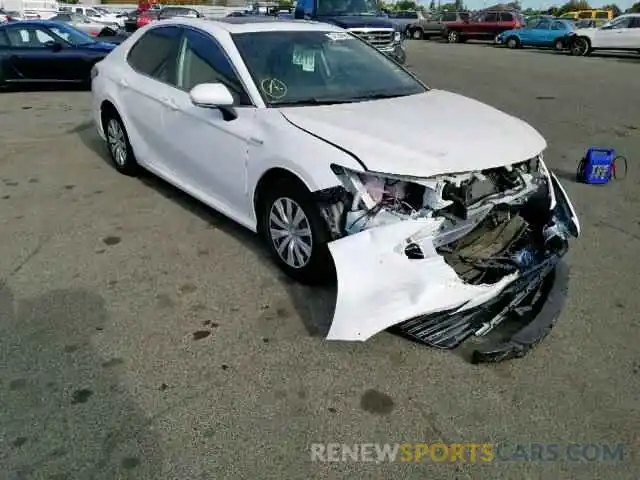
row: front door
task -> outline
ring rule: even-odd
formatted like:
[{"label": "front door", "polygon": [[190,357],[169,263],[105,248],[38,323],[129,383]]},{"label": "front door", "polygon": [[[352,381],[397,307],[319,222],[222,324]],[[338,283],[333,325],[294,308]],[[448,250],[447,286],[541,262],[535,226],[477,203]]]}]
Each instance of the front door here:
[{"label": "front door", "polygon": [[[248,152],[255,123],[255,109],[220,45],[209,34],[186,28],[178,58],[177,86],[170,100],[175,110],[165,118],[164,129],[172,139],[166,153],[170,163],[169,168],[177,173],[183,187],[202,200],[224,213],[237,218],[246,215],[251,202],[246,183]],[[220,109],[198,107],[191,102],[189,91],[197,85],[206,83],[224,83],[235,98],[234,115],[230,116]]]},{"label": "front door", "polygon": [[617,49],[632,48],[629,35],[631,24],[633,17],[622,17],[615,20],[605,27],[600,28],[596,33],[595,40],[596,38],[595,46],[602,48]]},{"label": "front door", "polygon": [[7,65],[14,80],[31,81],[53,81],[63,79],[64,67],[57,59],[52,47],[58,40],[44,28],[39,26],[22,26],[17,22],[16,24],[6,27],[5,31],[7,35],[8,45]]}]

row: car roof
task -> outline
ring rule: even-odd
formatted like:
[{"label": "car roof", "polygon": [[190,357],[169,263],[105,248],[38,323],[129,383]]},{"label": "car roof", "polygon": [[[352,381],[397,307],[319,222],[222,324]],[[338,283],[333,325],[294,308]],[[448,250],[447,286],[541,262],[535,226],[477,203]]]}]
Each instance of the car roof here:
[{"label": "car roof", "polygon": [[[52,21],[48,20],[21,20],[23,21],[3,24],[0,27],[15,26],[15,25],[28,27],[29,26],[40,26],[51,27],[60,26],[61,22]],[[59,15],[60,13],[55,14]]]},{"label": "car roof", "polygon": [[330,32],[334,31],[339,32],[344,30],[339,27],[324,23],[302,20],[287,20],[256,16],[256,17],[246,16],[248,17],[227,17],[212,19],[200,19],[179,17],[163,21],[164,24],[177,24],[195,27],[209,32],[215,34],[216,30],[224,30],[231,34],[238,33],[263,32],[274,31],[315,31]]}]

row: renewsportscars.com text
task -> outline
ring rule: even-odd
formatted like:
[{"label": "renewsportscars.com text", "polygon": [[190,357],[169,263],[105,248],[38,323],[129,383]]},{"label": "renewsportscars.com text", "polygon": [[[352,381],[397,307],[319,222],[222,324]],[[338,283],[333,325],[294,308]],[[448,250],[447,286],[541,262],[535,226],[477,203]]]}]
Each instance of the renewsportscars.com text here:
[{"label": "renewsportscars.com text", "polygon": [[566,444],[546,443],[455,443],[451,444],[437,443],[402,443],[388,444],[366,443],[356,444],[324,443],[313,443],[310,448],[311,460],[317,462],[373,462],[377,463],[390,462],[423,462],[428,461],[442,463],[538,462],[620,462],[626,458],[626,446],[622,444],[588,443],[570,443]]}]

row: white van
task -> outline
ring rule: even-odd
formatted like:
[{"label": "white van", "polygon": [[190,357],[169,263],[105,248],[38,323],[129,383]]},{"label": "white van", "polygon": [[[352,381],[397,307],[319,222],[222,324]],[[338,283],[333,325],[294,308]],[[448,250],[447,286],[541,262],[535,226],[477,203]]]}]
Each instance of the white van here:
[{"label": "white van", "polygon": [[118,18],[114,15],[107,13],[103,13],[99,11],[91,6],[81,5],[63,5],[59,7],[59,13],[74,13],[83,15],[95,22],[107,25],[112,25],[116,24],[121,27],[124,27],[124,18]]}]

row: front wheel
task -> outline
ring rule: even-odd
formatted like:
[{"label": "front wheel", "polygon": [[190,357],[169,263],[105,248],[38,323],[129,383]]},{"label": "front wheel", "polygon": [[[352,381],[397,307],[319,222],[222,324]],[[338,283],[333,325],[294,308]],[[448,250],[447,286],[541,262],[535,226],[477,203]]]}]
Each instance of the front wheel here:
[{"label": "front wheel", "polygon": [[260,206],[259,229],[262,236],[278,266],[290,277],[299,282],[308,285],[328,283],[333,276],[333,262],[327,245],[330,240],[328,227],[310,193],[301,183],[288,179],[282,179],[268,187],[267,191],[261,196]]},{"label": "front wheel", "polygon": [[422,30],[419,28],[415,28],[411,33],[411,38],[416,40],[420,40],[424,38],[424,34]]},{"label": "front wheel", "polygon": [[591,46],[588,38],[580,37],[573,40],[571,44],[571,48],[570,51],[573,56],[588,56],[591,50]]}]

